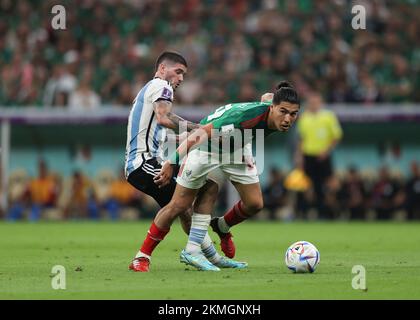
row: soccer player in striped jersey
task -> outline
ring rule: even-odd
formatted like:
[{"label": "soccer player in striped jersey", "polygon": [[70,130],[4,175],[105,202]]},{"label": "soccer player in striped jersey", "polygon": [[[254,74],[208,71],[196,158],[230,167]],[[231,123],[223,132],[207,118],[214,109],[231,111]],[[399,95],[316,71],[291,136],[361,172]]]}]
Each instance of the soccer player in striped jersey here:
[{"label": "soccer player in striped jersey", "polygon": [[[175,162],[189,153],[178,176],[176,190],[169,204],[160,210],[153,223],[159,228],[167,229],[180,212],[188,208],[194,203],[192,221],[188,242],[180,257],[182,262],[195,267],[200,270],[219,271],[220,269],[209,261],[202,253],[200,248],[210,224],[215,232],[222,235],[228,232],[231,227],[242,222],[259,212],[263,207],[263,199],[256,167],[245,163],[228,163],[209,161],[212,151],[198,149],[190,150],[211,138],[217,128],[222,137],[225,132],[228,139],[234,129],[240,130],[244,140],[242,145],[248,145],[255,137],[255,129],[262,129],[265,137],[277,131],[287,132],[296,120],[300,106],[298,95],[288,82],[281,82],[274,94],[272,102],[263,102],[230,104],[221,107],[200,122],[202,127],[190,135],[179,147],[174,155],[164,163],[161,171],[155,179],[159,185],[164,186],[172,172]],[[222,217],[211,220],[212,210],[202,205],[199,197],[208,182],[208,173],[216,168],[220,168],[230,180],[239,193],[241,200]],[[223,155],[232,151],[220,149],[215,151]],[[245,129],[251,129],[252,135],[244,134]]]},{"label": "soccer player in striped jersey", "polygon": [[[169,203],[174,192],[176,184],[175,178],[171,177],[165,186],[159,187],[155,184],[154,179],[160,171],[163,158],[163,146],[166,136],[166,127],[177,132],[182,121],[189,131],[199,128],[199,125],[185,120],[172,112],[173,92],[182,82],[187,70],[187,62],[180,54],[173,52],[163,52],[157,59],[155,69],[155,77],[140,90],[135,99],[128,120],[126,152],[125,157],[125,174],[129,183],[139,190],[153,197],[162,208]],[[157,229],[153,223],[141,248],[129,266],[132,271],[148,272],[153,249],[170,229]],[[217,253],[209,236],[207,235],[202,247],[205,256],[222,267],[238,267],[235,262],[222,257]],[[218,189],[217,183],[208,184],[206,192],[202,196],[202,202],[210,204],[216,200]],[[189,208],[179,214],[183,229],[188,234],[191,222],[191,210]]]}]

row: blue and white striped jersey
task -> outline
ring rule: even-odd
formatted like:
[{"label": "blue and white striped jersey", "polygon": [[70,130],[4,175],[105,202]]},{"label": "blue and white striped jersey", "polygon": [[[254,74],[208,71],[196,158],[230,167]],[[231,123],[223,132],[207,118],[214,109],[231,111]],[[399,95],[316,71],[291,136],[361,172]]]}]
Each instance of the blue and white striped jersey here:
[{"label": "blue and white striped jersey", "polygon": [[168,81],[156,78],[147,83],[140,91],[134,100],[128,121],[126,150],[125,159],[125,172],[126,178],[132,172],[141,166],[144,161],[153,158],[163,158],[162,144],[164,143],[166,136],[166,131],[164,127],[158,124],[153,107],[153,103],[160,99],[171,101],[173,100],[173,89]]}]

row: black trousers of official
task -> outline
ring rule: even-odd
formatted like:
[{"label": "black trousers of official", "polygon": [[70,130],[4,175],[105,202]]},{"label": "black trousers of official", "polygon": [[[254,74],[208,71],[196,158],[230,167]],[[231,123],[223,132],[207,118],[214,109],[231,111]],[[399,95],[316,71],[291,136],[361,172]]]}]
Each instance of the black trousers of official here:
[{"label": "black trousers of official", "polygon": [[330,156],[323,160],[318,159],[318,157],[314,156],[304,155],[304,170],[306,174],[312,181],[315,198],[315,205],[318,212],[318,216],[322,219],[331,218],[333,217],[327,212],[325,204],[325,191],[326,183],[332,174],[332,162]]}]

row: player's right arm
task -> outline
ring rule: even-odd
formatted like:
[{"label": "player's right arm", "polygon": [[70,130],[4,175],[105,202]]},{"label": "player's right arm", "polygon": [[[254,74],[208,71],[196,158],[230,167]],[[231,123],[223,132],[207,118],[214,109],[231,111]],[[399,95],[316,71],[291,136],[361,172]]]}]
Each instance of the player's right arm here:
[{"label": "player's right arm", "polygon": [[184,121],[187,131],[191,131],[199,128],[201,125],[186,120],[172,112],[172,102],[167,100],[159,100],[155,102],[154,101],[153,106],[156,116],[157,123],[165,127],[173,130],[178,133],[179,131],[180,123]]}]

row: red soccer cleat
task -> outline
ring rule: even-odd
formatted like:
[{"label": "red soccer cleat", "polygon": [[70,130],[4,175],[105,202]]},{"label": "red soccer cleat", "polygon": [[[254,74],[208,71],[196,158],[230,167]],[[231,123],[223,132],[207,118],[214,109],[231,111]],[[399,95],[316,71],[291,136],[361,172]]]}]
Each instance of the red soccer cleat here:
[{"label": "red soccer cleat", "polygon": [[233,237],[231,233],[230,232],[226,233],[221,232],[218,225],[218,219],[220,219],[216,217],[211,220],[210,225],[215,233],[217,233],[221,240],[221,249],[225,255],[225,256],[229,258],[233,258],[235,255],[235,249],[236,251],[235,245],[232,239]]},{"label": "red soccer cleat", "polygon": [[231,233],[227,233],[222,237],[221,238],[221,249],[226,256],[226,257],[231,258],[233,258],[235,255],[235,249],[236,251],[235,245],[232,239],[233,237]]},{"label": "red soccer cleat", "polygon": [[150,261],[148,258],[144,257],[134,258],[133,260],[130,264],[129,266],[129,270],[132,270],[136,272],[148,272],[149,270],[150,265]]}]

